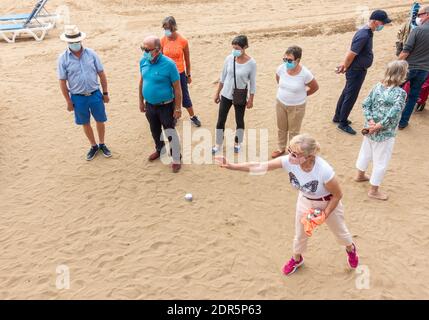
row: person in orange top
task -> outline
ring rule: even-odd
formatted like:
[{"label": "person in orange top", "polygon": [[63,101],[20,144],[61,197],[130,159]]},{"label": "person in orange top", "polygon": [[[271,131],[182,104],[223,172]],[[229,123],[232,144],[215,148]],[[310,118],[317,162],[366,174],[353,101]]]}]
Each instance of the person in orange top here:
[{"label": "person in orange top", "polygon": [[200,127],[201,123],[198,117],[194,114],[193,105],[190,96],[188,86],[192,82],[191,73],[190,52],[187,40],[176,31],[178,30],[176,21],[173,16],[167,16],[162,23],[162,28],[164,29],[165,35],[161,40],[161,45],[163,54],[171,59],[175,62],[180,74],[180,79],[183,97],[183,107],[186,108],[191,118],[190,119],[195,126]]}]

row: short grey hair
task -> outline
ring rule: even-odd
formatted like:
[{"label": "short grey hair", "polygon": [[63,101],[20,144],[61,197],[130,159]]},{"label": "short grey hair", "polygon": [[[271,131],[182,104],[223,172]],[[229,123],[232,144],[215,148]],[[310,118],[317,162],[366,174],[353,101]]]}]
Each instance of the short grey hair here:
[{"label": "short grey hair", "polygon": [[408,62],[404,60],[397,60],[389,63],[385,72],[385,74],[383,82],[385,85],[389,87],[394,86],[401,86],[401,85],[406,82],[409,66]]},{"label": "short grey hair", "polygon": [[162,26],[163,28],[170,27],[172,32],[177,31],[178,29],[176,21],[174,17],[173,16],[169,16],[163,19]]}]

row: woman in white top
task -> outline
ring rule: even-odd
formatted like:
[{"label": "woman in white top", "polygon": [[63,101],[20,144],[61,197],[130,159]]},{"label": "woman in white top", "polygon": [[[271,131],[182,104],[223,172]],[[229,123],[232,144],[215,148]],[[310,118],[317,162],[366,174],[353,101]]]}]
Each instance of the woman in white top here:
[{"label": "woman in white top", "polygon": [[[218,87],[214,98],[214,102],[219,105],[219,113],[216,128],[216,143],[212,151],[214,155],[221,150],[223,144],[225,125],[230,108],[234,104],[236,124],[236,133],[234,151],[238,154],[243,139],[245,126],[244,121],[245,110],[253,108],[254,97],[256,90],[256,61],[245,52],[248,47],[248,38],[242,34],[233,39],[232,44],[232,53],[225,60]],[[245,103],[239,104],[233,102],[233,93],[235,89],[248,89],[248,96]]]},{"label": "woman in white top", "polygon": [[341,201],[342,193],[339,183],[332,168],[327,162],[317,155],[320,149],[319,144],[309,134],[294,136],[288,149],[289,155],[282,157],[263,163],[246,163],[238,164],[228,163],[226,159],[222,156],[216,157],[221,166],[228,169],[248,172],[259,173],[282,168],[289,174],[289,179],[293,187],[300,190],[297,203],[295,227],[296,231],[293,246],[294,255],[291,259],[283,268],[283,273],[288,276],[294,272],[303,264],[304,260],[302,254],[306,251],[308,237],[301,222],[302,218],[307,216],[311,209],[320,210],[320,214],[325,216],[324,220],[337,239],[340,244],[345,246],[348,257],[348,263],[351,268],[357,268],[358,264],[358,256],[351,235],[346,226],[344,218],[344,209]]},{"label": "woman in white top", "polygon": [[276,158],[285,155],[287,143],[295,136],[299,134],[305,113],[305,108],[307,97],[315,93],[319,88],[318,84],[312,73],[304,66],[300,64],[302,56],[302,49],[297,46],[292,46],[286,50],[283,60],[283,64],[278,67],[276,74],[276,79],[278,86],[276,108],[278,132],[278,149],[272,153],[272,158]]}]

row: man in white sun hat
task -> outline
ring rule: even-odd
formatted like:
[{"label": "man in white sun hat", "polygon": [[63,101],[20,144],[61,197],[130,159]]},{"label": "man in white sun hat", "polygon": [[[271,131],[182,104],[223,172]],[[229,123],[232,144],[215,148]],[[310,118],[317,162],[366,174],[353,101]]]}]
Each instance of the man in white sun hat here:
[{"label": "man in white sun hat", "polygon": [[[82,46],[82,42],[86,37],[85,32],[80,32],[78,27],[74,25],[65,26],[65,31],[59,38],[68,44],[67,50],[60,55],[58,62],[58,75],[60,82],[60,87],[63,95],[67,103],[67,109],[70,113],[74,111],[76,125],[83,125],[84,132],[91,144],[91,148],[87,155],[86,160],[92,161],[100,149],[105,157],[111,157],[111,153],[105,144],[105,123],[107,119],[104,102],[108,104],[109,100],[107,80],[101,60],[93,50]],[[90,119],[91,113],[95,120],[99,139],[99,144],[96,143],[94,133],[90,123]],[[98,78],[99,76],[103,92],[100,92]]]}]

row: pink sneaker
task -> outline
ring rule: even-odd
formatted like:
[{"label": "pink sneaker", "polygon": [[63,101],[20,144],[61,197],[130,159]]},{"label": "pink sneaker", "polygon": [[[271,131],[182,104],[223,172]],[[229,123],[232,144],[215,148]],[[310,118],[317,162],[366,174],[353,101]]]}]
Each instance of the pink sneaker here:
[{"label": "pink sneaker", "polygon": [[348,257],[348,263],[351,269],[356,269],[359,263],[359,256],[358,258],[356,247],[354,243],[353,246],[353,251],[351,252],[347,252],[347,250],[346,250]]},{"label": "pink sneaker", "polygon": [[295,272],[298,268],[304,264],[304,260],[302,254],[301,257],[299,261],[298,262],[292,257],[290,261],[284,266],[282,271],[286,276],[290,275]]}]

